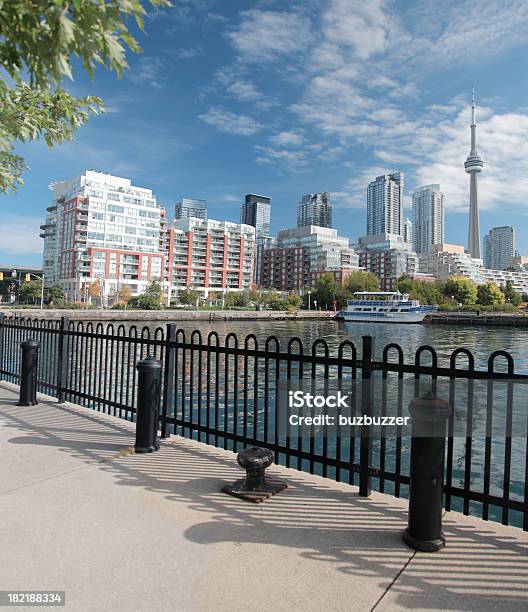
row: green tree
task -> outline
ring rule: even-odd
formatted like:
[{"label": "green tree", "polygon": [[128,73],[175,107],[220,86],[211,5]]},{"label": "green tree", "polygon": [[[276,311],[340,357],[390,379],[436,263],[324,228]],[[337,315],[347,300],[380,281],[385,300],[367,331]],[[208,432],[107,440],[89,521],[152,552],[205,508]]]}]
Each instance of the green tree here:
[{"label": "green tree", "polygon": [[517,307],[521,305],[522,299],[521,295],[514,290],[512,280],[507,280],[505,285],[502,289],[505,297],[505,301],[512,304]]},{"label": "green tree", "polygon": [[397,285],[397,289],[402,293],[406,294],[410,294],[413,288],[414,283],[412,279],[405,273],[399,279]]},{"label": "green tree", "polygon": [[156,280],[150,282],[146,288],[144,293],[136,297],[131,298],[128,305],[133,308],[137,308],[147,310],[158,310],[162,309],[161,301],[162,297],[162,290],[161,283]]},{"label": "green tree", "polygon": [[20,302],[28,303],[30,302],[34,303],[36,300],[40,300],[41,294],[42,285],[42,281],[38,280],[33,280],[35,281],[26,282],[20,285],[18,296]]},{"label": "green tree", "polygon": [[198,295],[197,291],[191,288],[181,290],[178,295],[178,299],[181,304],[192,306],[196,306],[196,300],[198,299]]},{"label": "green tree", "polygon": [[471,305],[476,303],[477,297],[477,288],[474,282],[467,278],[462,276],[455,276],[450,277],[447,281],[444,287],[444,295],[453,299],[457,302],[466,305]]},{"label": "green tree", "polygon": [[349,275],[344,282],[344,288],[351,296],[354,292],[361,291],[379,291],[380,285],[378,277],[371,272],[357,271]]},{"label": "green tree", "polygon": [[488,282],[481,285],[479,285],[477,292],[477,300],[479,304],[484,306],[491,305],[501,304],[505,303],[505,298],[504,294],[498,285],[492,282]]},{"label": "green tree", "polygon": [[332,307],[333,301],[336,297],[338,292],[338,288],[335,282],[333,275],[330,273],[325,273],[318,277],[316,283],[314,291],[312,291],[312,303],[318,302],[316,306],[327,309]]},{"label": "green tree", "polygon": [[[64,79],[73,79],[72,60],[78,60],[92,78],[97,64],[116,72],[119,77],[127,67],[126,50],[141,52],[140,46],[127,28],[126,21],[132,17],[141,30],[146,12],[144,0],[0,0],[0,67],[2,71],[0,78],[0,193],[7,193],[23,183],[22,174],[26,167],[24,160],[13,152],[13,145],[18,142],[26,142],[42,138],[49,147],[73,138],[74,133],[91,115],[104,111],[103,102],[97,97],[76,98],[60,86]],[[168,0],[150,0],[151,6],[166,6],[170,4]]]},{"label": "green tree", "polygon": [[302,303],[302,300],[299,294],[294,291],[292,291],[282,300],[283,304],[283,310],[292,311],[297,311],[300,307]]},{"label": "green tree", "polygon": [[59,285],[52,285],[47,291],[48,300],[52,305],[56,306],[60,306],[64,301],[65,297],[64,293],[62,289]]}]

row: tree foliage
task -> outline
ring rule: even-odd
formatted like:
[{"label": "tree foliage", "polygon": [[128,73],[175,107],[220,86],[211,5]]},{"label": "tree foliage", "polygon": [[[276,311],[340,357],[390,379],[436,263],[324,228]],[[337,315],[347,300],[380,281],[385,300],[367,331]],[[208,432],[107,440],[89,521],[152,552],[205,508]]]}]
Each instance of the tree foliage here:
[{"label": "tree foliage", "polygon": [[[24,160],[13,152],[13,144],[43,138],[49,147],[73,138],[74,133],[90,116],[104,111],[103,101],[96,97],[76,98],[60,86],[64,79],[73,79],[72,60],[78,60],[92,78],[97,65],[116,72],[119,77],[127,67],[126,51],[139,52],[141,48],[125,23],[131,17],[142,30],[146,9],[144,0],[0,0],[0,67],[2,71],[0,78],[0,193],[7,193],[23,183],[22,174],[26,167]],[[168,6],[170,0],[149,0],[151,6]]]},{"label": "tree foliage", "polygon": [[21,284],[19,289],[18,298],[20,302],[29,303],[30,301],[34,303],[37,299],[40,300],[42,287],[42,280],[33,280],[35,281],[26,282]]},{"label": "tree foliage", "polygon": [[505,303],[505,298],[504,294],[498,285],[492,282],[488,282],[478,286],[477,293],[477,297],[478,303],[484,306],[494,305],[501,304]]},{"label": "tree foliage", "polygon": [[354,292],[361,291],[379,291],[380,285],[378,277],[370,272],[356,271],[349,275],[344,282],[344,288],[351,296]]},{"label": "tree foliage", "polygon": [[463,305],[472,305],[476,303],[477,299],[477,287],[475,283],[466,277],[454,275],[450,277],[447,281],[444,287],[444,295],[453,299],[457,302]]},{"label": "tree foliage", "polygon": [[521,295],[514,290],[512,280],[507,280],[505,285],[502,289],[505,297],[506,302],[511,304],[517,307],[521,305],[522,299]]}]

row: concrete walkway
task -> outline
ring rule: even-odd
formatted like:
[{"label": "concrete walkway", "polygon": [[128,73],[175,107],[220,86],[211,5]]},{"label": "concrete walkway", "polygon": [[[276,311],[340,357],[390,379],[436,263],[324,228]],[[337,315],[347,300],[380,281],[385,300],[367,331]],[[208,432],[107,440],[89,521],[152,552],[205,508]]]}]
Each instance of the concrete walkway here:
[{"label": "concrete walkway", "polygon": [[406,502],[377,493],[369,499],[358,498],[356,488],[277,466],[271,471],[288,482],[289,489],[258,507],[218,492],[223,484],[242,476],[233,454],[176,437],[163,442],[160,452],[150,455],[129,454],[134,440],[134,424],[41,396],[37,407],[16,407],[16,387],[0,382],[0,590],[65,590],[67,610],[95,611],[280,610],[528,610],[528,535],[520,530],[448,513],[445,518],[447,548],[438,554],[416,554],[404,545],[400,535],[406,523]]}]

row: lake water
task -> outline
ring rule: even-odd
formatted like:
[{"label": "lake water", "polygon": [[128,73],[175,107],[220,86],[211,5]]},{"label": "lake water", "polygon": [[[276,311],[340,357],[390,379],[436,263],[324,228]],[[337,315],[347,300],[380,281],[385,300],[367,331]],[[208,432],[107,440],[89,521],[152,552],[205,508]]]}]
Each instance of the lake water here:
[{"label": "lake water", "polygon": [[[345,340],[350,340],[355,343],[360,355],[361,339],[362,335],[370,335],[374,337],[376,357],[380,357],[383,347],[390,342],[400,343],[407,361],[412,362],[417,348],[427,343],[437,350],[440,365],[448,365],[449,357],[454,349],[461,347],[469,348],[475,356],[475,368],[486,369],[488,356],[496,350],[504,350],[510,352],[514,360],[517,373],[528,373],[528,330],[510,327],[494,327],[427,325],[379,323],[374,324],[362,323],[348,323],[330,320],[318,321],[273,321],[216,321],[212,322],[198,321],[175,321],[179,327],[187,332],[198,329],[205,338],[210,331],[216,331],[222,338],[230,332],[235,333],[241,341],[249,333],[255,334],[259,341],[264,340],[269,336],[275,335],[285,349],[290,338],[296,336],[302,340],[306,351],[317,338],[322,338],[328,343],[331,354],[337,352],[338,345]],[[166,322],[151,322],[148,327],[165,326]]]}]

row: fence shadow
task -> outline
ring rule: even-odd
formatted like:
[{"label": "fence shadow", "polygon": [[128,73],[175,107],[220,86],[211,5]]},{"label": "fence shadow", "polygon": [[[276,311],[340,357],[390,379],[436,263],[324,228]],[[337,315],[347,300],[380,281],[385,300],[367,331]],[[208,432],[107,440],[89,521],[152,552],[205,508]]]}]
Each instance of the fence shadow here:
[{"label": "fence shadow", "polygon": [[[409,564],[379,604],[382,608],[390,596],[392,602],[408,608],[440,607],[453,610],[479,609],[497,606],[524,609],[528,606],[528,541],[520,529],[518,538],[514,529],[502,530],[458,520],[458,515],[450,514],[446,521],[447,549],[434,555],[415,554],[402,543],[401,534],[407,519],[404,504],[375,493],[371,499],[359,498],[353,488],[291,470],[272,468],[271,472],[288,482],[287,490],[259,507],[220,493],[222,485],[242,476],[233,454],[177,437],[162,443],[160,452],[149,455],[123,455],[134,442],[133,424],[116,421],[94,411],[43,401],[37,407],[20,408],[9,398],[1,403],[0,422],[14,430],[7,443],[51,446],[112,474],[118,485],[145,488],[196,511],[196,521],[183,533],[190,541],[206,546],[222,542],[268,544],[295,550],[300,557],[331,564],[336,571],[346,576],[376,577],[388,587],[409,560]],[[7,396],[0,387],[0,395]]]}]

